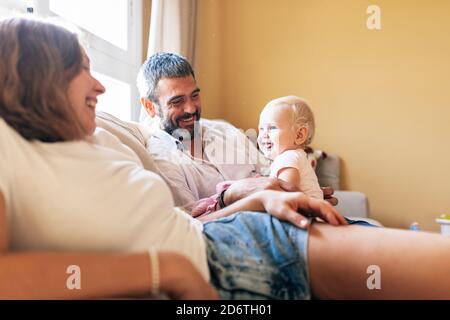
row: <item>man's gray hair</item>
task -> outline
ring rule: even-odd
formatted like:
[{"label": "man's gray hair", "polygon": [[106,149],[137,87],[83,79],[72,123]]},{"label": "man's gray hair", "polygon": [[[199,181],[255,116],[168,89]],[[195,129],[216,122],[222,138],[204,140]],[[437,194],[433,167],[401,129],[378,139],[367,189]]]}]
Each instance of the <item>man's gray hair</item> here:
[{"label": "man's gray hair", "polygon": [[163,78],[177,78],[186,77],[191,75],[195,79],[194,72],[189,62],[183,57],[173,53],[159,52],[148,58],[141,67],[137,76],[137,86],[141,97],[145,97],[155,103],[158,103],[158,99],[156,90],[159,80]]}]

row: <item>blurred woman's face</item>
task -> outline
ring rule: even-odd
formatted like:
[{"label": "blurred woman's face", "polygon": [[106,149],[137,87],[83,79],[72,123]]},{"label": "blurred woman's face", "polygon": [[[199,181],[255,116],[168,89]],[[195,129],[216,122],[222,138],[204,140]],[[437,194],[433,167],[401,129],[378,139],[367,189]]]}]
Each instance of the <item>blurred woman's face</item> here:
[{"label": "blurred woman's face", "polygon": [[94,133],[96,127],[95,118],[95,110],[97,102],[97,97],[105,92],[105,89],[99,81],[91,75],[90,68],[90,61],[83,49],[82,56],[83,58],[81,71],[70,81],[67,94],[69,101],[79,118],[87,135],[90,135]]}]

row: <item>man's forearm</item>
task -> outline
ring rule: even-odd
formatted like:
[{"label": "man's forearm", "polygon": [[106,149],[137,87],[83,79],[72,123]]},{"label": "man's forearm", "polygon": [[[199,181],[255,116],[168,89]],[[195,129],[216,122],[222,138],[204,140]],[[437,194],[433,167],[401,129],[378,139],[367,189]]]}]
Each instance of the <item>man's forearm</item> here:
[{"label": "man's forearm", "polygon": [[264,189],[264,187],[260,187],[255,181],[251,181],[250,179],[241,180],[236,182],[228,187],[223,196],[223,201],[226,206],[228,206],[256,192]]},{"label": "man's forearm", "polygon": [[226,191],[224,197],[224,201],[227,206],[233,203],[238,200],[246,197],[259,191],[266,190],[275,190],[291,192],[295,192],[299,191],[297,186],[290,183],[277,178],[263,177],[257,178],[249,178],[236,181],[232,183]]},{"label": "man's forearm", "polygon": [[239,200],[218,211],[214,212],[210,214],[198,217],[199,221],[206,222],[211,221],[228,216],[240,211],[264,211],[264,207],[260,197],[259,193],[255,193],[247,197]]}]

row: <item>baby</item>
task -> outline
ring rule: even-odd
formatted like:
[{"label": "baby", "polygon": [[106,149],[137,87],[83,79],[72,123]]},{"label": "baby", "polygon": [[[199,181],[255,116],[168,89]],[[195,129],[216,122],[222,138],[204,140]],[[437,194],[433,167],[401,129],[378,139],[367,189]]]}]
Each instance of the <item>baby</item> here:
[{"label": "baby", "polygon": [[[311,143],[314,133],[315,126],[313,113],[305,101],[298,97],[292,96],[288,96],[273,100],[266,105],[260,116],[259,126],[258,145],[265,156],[273,161],[270,168],[270,176],[286,181],[298,186],[300,191],[311,197],[319,199],[323,199],[323,193],[319,185],[317,177],[304,149]],[[222,192],[234,181],[224,181],[216,185],[216,194],[208,198],[202,199],[196,202],[193,206],[191,212],[192,216],[197,217],[204,214],[208,214],[221,208],[219,199]]]},{"label": "baby", "polygon": [[259,126],[258,144],[265,157],[273,161],[270,168],[270,176],[286,181],[298,186],[300,191],[311,197],[319,199],[323,199],[323,193],[319,185],[317,177],[304,149],[310,144],[314,135],[315,128],[314,117],[312,112],[306,101],[301,98],[294,96],[287,96],[270,101],[264,108],[260,115]]}]

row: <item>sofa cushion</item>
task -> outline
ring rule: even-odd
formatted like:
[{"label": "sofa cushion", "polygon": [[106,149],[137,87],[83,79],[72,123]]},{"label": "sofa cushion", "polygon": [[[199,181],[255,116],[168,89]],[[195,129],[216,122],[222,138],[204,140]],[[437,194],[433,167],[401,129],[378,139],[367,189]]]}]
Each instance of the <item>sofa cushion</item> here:
[{"label": "sofa cushion", "polygon": [[146,149],[146,144],[150,136],[150,132],[141,124],[134,122],[129,122],[121,120],[105,112],[97,111],[96,114],[96,120],[97,126],[109,132],[117,137],[124,144],[134,151],[140,159],[145,169],[150,171],[157,172],[154,162],[150,154]]},{"label": "sofa cushion", "polygon": [[317,164],[316,173],[321,187],[329,186],[336,190],[340,190],[340,160],[338,156],[334,154],[327,154],[327,157],[320,159]]}]

